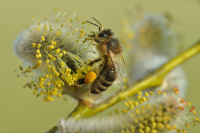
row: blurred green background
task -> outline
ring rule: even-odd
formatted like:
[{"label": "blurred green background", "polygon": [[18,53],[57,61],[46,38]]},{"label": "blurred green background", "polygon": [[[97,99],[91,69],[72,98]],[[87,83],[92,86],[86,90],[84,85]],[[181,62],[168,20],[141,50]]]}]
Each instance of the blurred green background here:
[{"label": "blurred green background", "polygon": [[[37,98],[33,95],[33,91],[26,88],[24,90],[23,85],[30,79],[22,77],[16,78],[17,73],[12,72],[22,64],[21,60],[13,55],[13,41],[22,30],[27,26],[33,23],[31,17],[32,14],[37,18],[42,18],[47,15],[51,14],[53,8],[59,7],[61,11],[69,10],[67,16],[71,16],[75,10],[78,10],[77,15],[83,22],[87,18],[96,17],[104,26],[112,29],[115,33],[116,37],[120,37],[121,19],[126,18],[127,16],[126,11],[134,8],[136,5],[140,4],[145,12],[162,13],[166,11],[170,12],[177,21],[179,31],[186,36],[183,46],[188,47],[198,40],[200,37],[200,4],[194,0],[119,0],[67,0],[22,0],[12,1],[10,0],[6,1],[0,0],[0,14],[1,18],[0,23],[1,61],[1,68],[0,77],[1,81],[0,102],[0,133],[9,133],[13,132],[18,133],[43,133],[49,129],[58,122],[58,119],[67,116],[75,107],[77,103],[76,101],[68,97],[66,102],[63,97],[57,98],[52,102],[43,102],[42,97]],[[197,116],[200,118],[198,114],[200,111],[200,61],[200,56],[199,54],[182,65],[185,71],[189,84],[187,89],[186,100],[191,101],[194,106],[196,106]],[[194,128],[190,127],[187,131],[187,133],[198,133],[200,130],[200,125],[198,125]],[[113,109],[111,108],[103,113],[107,113]],[[120,108],[119,105],[114,108]]]}]

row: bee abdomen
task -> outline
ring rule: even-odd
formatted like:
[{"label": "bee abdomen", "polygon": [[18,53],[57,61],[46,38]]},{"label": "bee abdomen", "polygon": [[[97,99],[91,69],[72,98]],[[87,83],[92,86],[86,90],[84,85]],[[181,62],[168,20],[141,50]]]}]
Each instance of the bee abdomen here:
[{"label": "bee abdomen", "polygon": [[108,87],[110,87],[112,85],[116,78],[116,73],[112,70],[106,70],[102,71],[102,72],[92,84],[91,89],[91,93],[96,94],[98,94],[108,89]]}]

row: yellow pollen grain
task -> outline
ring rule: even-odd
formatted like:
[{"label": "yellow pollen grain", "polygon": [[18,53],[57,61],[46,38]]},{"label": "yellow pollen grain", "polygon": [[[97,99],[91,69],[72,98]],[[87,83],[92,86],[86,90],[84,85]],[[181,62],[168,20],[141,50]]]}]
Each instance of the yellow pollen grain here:
[{"label": "yellow pollen grain", "polygon": [[60,52],[59,57],[62,57],[63,55],[63,53],[61,53]]},{"label": "yellow pollen grain", "polygon": [[80,58],[76,57],[74,58],[77,60]]},{"label": "yellow pollen grain", "polygon": [[38,64],[42,64],[40,63],[43,61],[39,60],[37,62]]},{"label": "yellow pollen grain", "polygon": [[50,49],[54,49],[54,46],[52,45],[49,46]]},{"label": "yellow pollen grain", "polygon": [[129,103],[127,102],[123,103],[127,106],[129,106]]},{"label": "yellow pollen grain", "polygon": [[44,76],[47,78],[50,76],[47,74]]},{"label": "yellow pollen grain", "polygon": [[176,125],[173,125],[172,128],[175,129],[177,128]]},{"label": "yellow pollen grain", "polygon": [[67,53],[64,49],[63,51],[62,51],[64,55]]},{"label": "yellow pollen grain", "polygon": [[149,93],[150,95],[154,95],[154,94],[151,90]]},{"label": "yellow pollen grain", "polygon": [[159,96],[162,92],[160,89],[158,92]]},{"label": "yellow pollen grain", "polygon": [[35,94],[33,95],[37,94],[37,90],[34,90],[33,94]]},{"label": "yellow pollen grain", "polygon": [[137,95],[141,95],[140,96],[144,94],[140,91],[136,92],[139,94]]},{"label": "yellow pollen grain", "polygon": [[56,49],[56,53],[60,53],[60,49]]},{"label": "yellow pollen grain", "polygon": [[156,129],[152,129],[151,132],[152,133],[157,133],[157,130]]},{"label": "yellow pollen grain", "polygon": [[61,97],[62,95],[63,94],[59,93],[58,92],[57,97]]},{"label": "yellow pollen grain", "polygon": [[36,53],[40,53],[40,50],[38,49],[37,48]]},{"label": "yellow pollen grain", "polygon": [[135,114],[140,114],[140,110],[138,109],[137,108],[135,112],[137,113]]},{"label": "yellow pollen grain", "polygon": [[132,103],[136,106],[138,106],[138,102],[136,101],[135,101]]},{"label": "yellow pollen grain", "polygon": [[46,60],[46,63],[49,63],[49,60]]},{"label": "yellow pollen grain", "polygon": [[84,33],[79,34],[82,36],[83,36],[86,34]]},{"label": "yellow pollen grain", "polygon": [[149,95],[146,91],[144,94],[147,98]]},{"label": "yellow pollen grain", "polygon": [[40,31],[40,27],[38,27],[37,30]]},{"label": "yellow pollen grain", "polygon": [[143,97],[139,95],[140,96],[137,96],[138,101],[139,100]]},{"label": "yellow pollen grain", "polygon": [[129,106],[132,108],[130,109],[134,109],[134,105]]},{"label": "yellow pollen grain", "polygon": [[126,114],[128,111],[127,109],[123,109],[122,112],[122,113]]},{"label": "yellow pollen grain", "polygon": [[50,82],[47,82],[47,86],[51,85],[50,84]]},{"label": "yellow pollen grain", "polygon": [[44,41],[45,41],[45,37],[43,36],[41,36],[41,40]]},{"label": "yellow pollen grain", "polygon": [[43,57],[42,56],[41,52],[40,54],[39,52],[39,58]]},{"label": "yellow pollen grain", "polygon": [[144,127],[144,125],[143,124],[139,124],[140,129],[143,129]]},{"label": "yellow pollen grain", "polygon": [[56,36],[60,36],[60,33],[57,33]]},{"label": "yellow pollen grain", "polygon": [[34,49],[36,46],[36,45],[37,44],[33,43],[31,44]]},{"label": "yellow pollen grain", "polygon": [[40,58],[39,54],[36,54],[36,58],[39,59]]},{"label": "yellow pollen grain", "polygon": [[40,48],[41,46],[41,44],[37,44],[37,48]]},{"label": "yellow pollen grain", "polygon": [[141,100],[146,101],[147,101],[146,97],[142,97]]},{"label": "yellow pollen grain", "polygon": [[54,57],[50,54],[48,54],[48,57],[50,58]]},{"label": "yellow pollen grain", "polygon": [[56,43],[53,41],[51,41],[51,45],[54,45]]}]

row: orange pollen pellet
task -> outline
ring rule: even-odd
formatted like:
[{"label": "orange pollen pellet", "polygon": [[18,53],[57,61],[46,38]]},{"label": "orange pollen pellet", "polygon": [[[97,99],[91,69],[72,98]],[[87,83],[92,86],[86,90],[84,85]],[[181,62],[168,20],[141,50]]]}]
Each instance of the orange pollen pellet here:
[{"label": "orange pollen pellet", "polygon": [[89,83],[93,82],[96,78],[96,73],[92,72],[88,72],[90,73],[87,73],[85,77],[85,81],[84,82],[88,84]]}]

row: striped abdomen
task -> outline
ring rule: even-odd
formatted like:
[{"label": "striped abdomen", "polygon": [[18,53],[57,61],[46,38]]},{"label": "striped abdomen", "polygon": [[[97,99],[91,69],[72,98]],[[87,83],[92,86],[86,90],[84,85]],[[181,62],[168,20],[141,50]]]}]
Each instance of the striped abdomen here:
[{"label": "striped abdomen", "polygon": [[96,94],[98,94],[108,89],[108,87],[110,87],[116,79],[116,77],[117,79],[116,74],[113,68],[113,67],[108,68],[110,69],[104,67],[101,71],[97,78],[94,80],[91,86],[91,93]]}]

